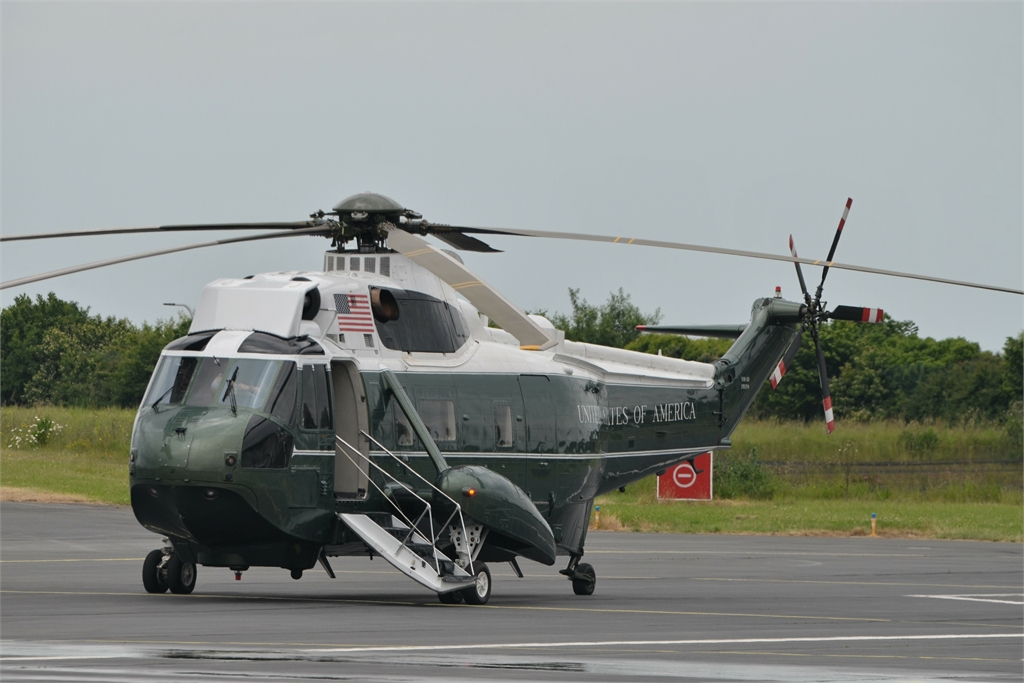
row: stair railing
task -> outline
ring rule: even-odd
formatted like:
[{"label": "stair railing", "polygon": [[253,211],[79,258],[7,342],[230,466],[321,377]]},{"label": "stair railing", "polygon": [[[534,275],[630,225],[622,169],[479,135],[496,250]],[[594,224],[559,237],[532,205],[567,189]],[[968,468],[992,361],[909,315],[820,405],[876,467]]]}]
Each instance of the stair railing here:
[{"label": "stair railing", "polygon": [[[401,543],[405,545],[412,536],[420,531],[418,525],[426,514],[430,530],[430,546],[434,548],[433,559],[436,573],[440,576],[441,571],[437,558],[438,553],[436,545],[443,532],[457,515],[463,539],[468,538],[460,505],[453,499],[366,432],[361,430],[361,435],[435,492],[445,498],[454,506],[454,510],[440,527],[436,534],[431,504],[406,483],[398,479],[367,456],[339,436],[335,437],[338,444],[342,446],[342,452],[358,469],[359,465],[350,453],[354,454],[380,473],[385,479],[395,482],[424,505],[424,509],[414,523],[397,504],[395,508],[410,529]],[[367,477],[369,482],[384,498],[389,498],[389,494],[370,477]],[[473,570],[471,553],[468,557],[470,574]]]}]

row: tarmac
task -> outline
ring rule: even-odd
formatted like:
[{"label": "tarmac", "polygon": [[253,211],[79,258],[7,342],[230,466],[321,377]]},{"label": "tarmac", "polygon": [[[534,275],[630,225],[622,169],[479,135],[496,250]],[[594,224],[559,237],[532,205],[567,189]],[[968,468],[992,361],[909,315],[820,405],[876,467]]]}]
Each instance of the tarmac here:
[{"label": "tarmac", "polygon": [[576,596],[555,567],[522,562],[526,578],[518,579],[508,565],[493,565],[494,589],[488,606],[446,605],[379,559],[334,559],[335,581],[317,567],[296,582],[282,569],[252,568],[237,582],[230,570],[200,567],[193,595],[147,595],[141,584],[142,559],[161,539],[140,527],[129,508],[4,502],[0,509],[0,677],[4,681],[386,681],[846,681],[1022,681],[1024,675],[1024,549],[1021,544],[903,539],[651,534],[591,532],[585,560],[594,565],[598,578],[594,596]]}]

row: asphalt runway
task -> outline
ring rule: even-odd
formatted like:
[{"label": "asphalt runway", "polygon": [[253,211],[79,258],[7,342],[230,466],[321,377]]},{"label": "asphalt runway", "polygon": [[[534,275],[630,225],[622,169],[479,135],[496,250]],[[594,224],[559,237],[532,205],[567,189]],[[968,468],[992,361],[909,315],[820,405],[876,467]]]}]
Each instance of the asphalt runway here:
[{"label": "asphalt runway", "polygon": [[1020,681],[1024,676],[1024,555],[1021,544],[909,540],[593,533],[585,559],[594,565],[599,579],[594,596],[576,597],[558,570],[523,561],[526,577],[518,580],[507,565],[492,566],[495,583],[490,603],[484,607],[447,606],[379,559],[335,559],[336,581],[317,568],[296,582],[282,569],[254,568],[237,581],[228,569],[199,568],[197,591],[189,596],[145,594],[141,582],[142,559],[161,539],[139,527],[129,508],[5,503],[0,508],[0,677],[4,681],[438,681],[442,680],[635,681]]}]

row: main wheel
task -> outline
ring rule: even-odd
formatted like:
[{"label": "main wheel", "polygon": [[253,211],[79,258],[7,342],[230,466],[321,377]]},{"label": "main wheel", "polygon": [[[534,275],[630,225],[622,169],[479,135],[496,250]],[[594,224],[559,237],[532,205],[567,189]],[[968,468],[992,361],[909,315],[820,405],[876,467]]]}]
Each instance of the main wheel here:
[{"label": "main wheel", "polygon": [[463,597],[468,604],[477,605],[483,605],[488,602],[491,592],[491,576],[488,566],[483,562],[475,562],[474,567],[476,580],[475,584],[461,591]]},{"label": "main wheel", "polygon": [[589,578],[572,578],[572,584],[573,590],[576,595],[592,595],[595,589],[596,583],[596,574],[593,566],[587,563],[581,563],[576,566],[577,577],[581,574],[589,575]]},{"label": "main wheel", "polygon": [[197,573],[195,564],[190,563],[183,561],[177,553],[173,553],[167,564],[167,584],[171,592],[177,594],[188,594],[192,592],[195,586]]},{"label": "main wheel", "polygon": [[438,593],[439,601],[444,604],[459,604],[463,602],[464,597],[461,590],[457,590],[444,593]]},{"label": "main wheel", "polygon": [[142,573],[142,581],[145,589],[148,593],[159,594],[164,593],[168,590],[168,586],[160,571],[160,565],[163,559],[163,550],[157,549],[150,552],[146,557],[144,561]]}]

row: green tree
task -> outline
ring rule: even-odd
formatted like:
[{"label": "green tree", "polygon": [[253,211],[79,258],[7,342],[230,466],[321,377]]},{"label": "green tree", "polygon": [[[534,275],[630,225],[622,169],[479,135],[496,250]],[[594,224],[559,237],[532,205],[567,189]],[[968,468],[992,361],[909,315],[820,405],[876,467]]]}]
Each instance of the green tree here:
[{"label": "green tree", "polygon": [[709,363],[719,359],[730,347],[733,342],[729,339],[709,338],[693,338],[681,335],[663,334],[643,334],[636,339],[627,344],[626,349],[655,354],[660,353],[665,356],[687,360]]},{"label": "green tree", "polygon": [[1002,384],[1011,402],[1024,400],[1024,330],[1013,337],[1007,337],[1003,352],[1003,375]]},{"label": "green tree", "polygon": [[28,295],[22,294],[15,298],[14,303],[0,312],[0,374],[2,381],[0,388],[0,401],[4,404],[19,404],[25,402],[25,389],[40,365],[43,339],[50,330],[66,330],[76,324],[89,320],[88,308],[83,309],[77,303],[62,301],[51,291],[45,299],[39,294],[34,302]]},{"label": "green tree", "polygon": [[49,404],[93,407],[108,406],[135,407],[141,400],[162,348],[170,341],[186,334],[191,321],[183,317],[138,327],[126,319],[90,317],[87,310],[75,303],[62,301],[52,293],[45,299],[39,296],[35,302],[23,295],[2,312],[2,343],[3,403]]},{"label": "green tree", "polygon": [[641,335],[636,329],[637,325],[655,324],[661,320],[660,309],[656,309],[654,313],[646,314],[633,304],[629,295],[620,288],[617,293],[611,293],[607,302],[599,306],[591,305],[579,295],[579,290],[570,288],[569,293],[572,310],[571,315],[557,314],[549,317],[543,310],[539,313],[548,317],[557,329],[563,330],[568,340],[590,343],[613,347],[623,348]]},{"label": "green tree", "polygon": [[97,316],[60,328],[51,328],[44,334],[37,355],[39,362],[33,375],[25,387],[25,402],[31,404],[47,404],[71,406],[112,406],[110,380],[102,370],[116,365],[116,345],[124,342],[124,338],[132,334],[133,330],[130,321],[112,318],[102,319]]},{"label": "green tree", "polygon": [[114,366],[106,365],[101,366],[109,373],[111,388],[109,394],[111,404],[126,407],[137,407],[141,401],[162,349],[170,342],[187,334],[192,319],[181,316],[176,319],[159,321],[154,325],[145,323],[132,334],[119,340],[113,349],[113,353],[106,357],[107,361],[114,360]]}]

